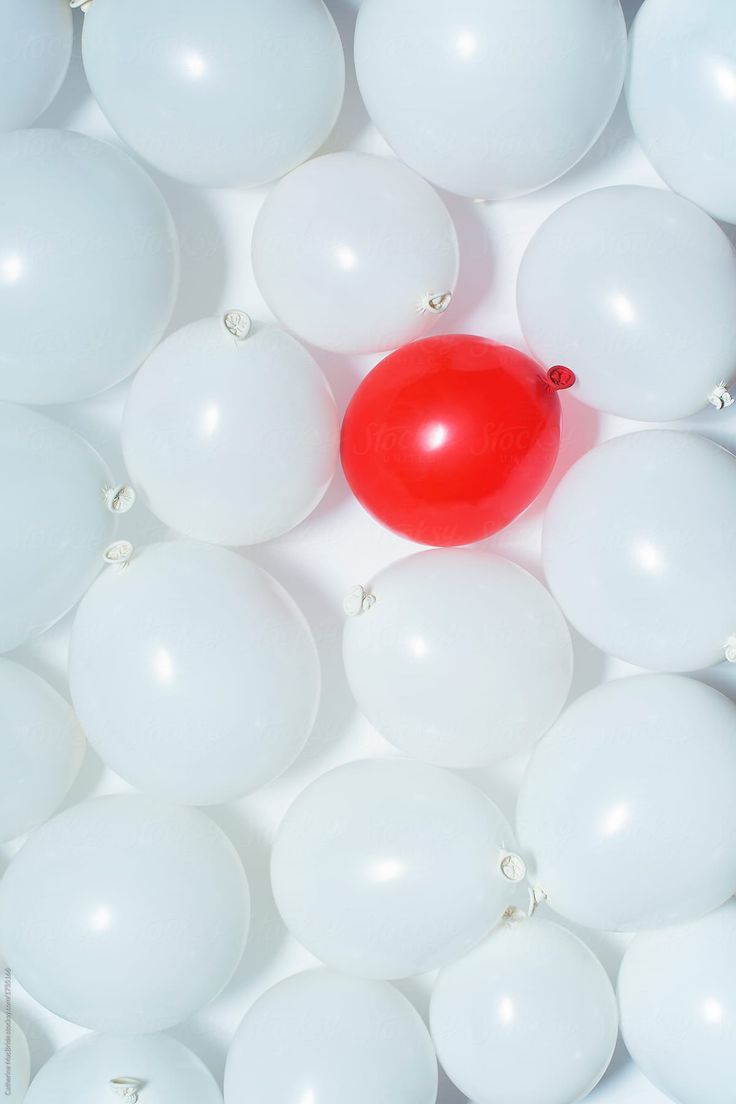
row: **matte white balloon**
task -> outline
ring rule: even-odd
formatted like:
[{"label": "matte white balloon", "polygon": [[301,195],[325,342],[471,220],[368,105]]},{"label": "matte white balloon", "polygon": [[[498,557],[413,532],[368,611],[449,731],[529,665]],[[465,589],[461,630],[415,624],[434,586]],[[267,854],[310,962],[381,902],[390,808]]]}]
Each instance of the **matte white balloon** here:
[{"label": "matte white balloon", "polygon": [[501,199],[536,190],[565,173],[588,151],[603,129],[615,106],[623,83],[626,61],[626,27],[619,0],[529,0],[511,5],[502,0],[401,0],[362,0],[356,28],[355,54],[358,83],[370,116],[399,158],[440,187],[474,198]]},{"label": "matte white balloon", "polygon": [[0,841],[10,840],[35,827],[51,816],[67,794],[82,764],[85,750],[85,740],[71,706],[50,685],[32,671],[5,659],[0,659]]},{"label": "matte white balloon", "polygon": [[631,28],[626,93],[629,113],[636,136],[650,161],[669,186],[720,219],[736,223],[736,149],[732,138],[736,124],[736,10],[730,0],[699,0],[695,5],[688,0],[645,0]]},{"label": "matte white balloon", "polygon": [[646,675],[616,680],[595,688],[571,705],[535,750],[519,793],[516,830],[530,868],[530,878],[544,889],[554,910],[575,921],[597,929],[632,931],[687,920],[715,908],[733,893],[736,879],[736,704],[706,685],[677,675]]},{"label": "matte white balloon", "polygon": [[689,416],[703,407],[719,385],[732,379],[736,364],[736,253],[724,232],[709,216],[682,198],[664,190],[633,186],[619,186],[594,190],[567,202],[545,221],[528,246],[519,271],[517,297],[521,326],[533,354],[548,367],[562,363],[577,374],[574,396],[598,410],[638,420],[663,421]]},{"label": "matte white balloon", "polygon": [[275,901],[289,930],[307,949],[326,964],[350,974],[377,979],[401,978],[433,969],[468,951],[485,935],[510,903],[514,888],[501,872],[500,863],[514,847],[511,829],[493,802],[477,788],[437,766],[402,760],[371,759],[345,764],[317,778],[291,805],[277,833],[272,854],[271,875]]},{"label": "matte white balloon", "polygon": [[689,671],[715,664],[724,657],[724,649],[736,656],[736,591],[722,584],[736,558],[736,457],[711,441],[678,431],[652,430],[617,437],[588,452],[567,472],[556,489],[546,513],[543,534],[543,561],[548,584],[568,619],[590,641],[608,653],[636,665],[656,670]]},{"label": "matte white balloon", "polygon": [[294,601],[273,577],[232,551],[185,542],[152,544],[136,555],[124,571],[108,570],[89,591],[76,614],[71,636],[69,676],[73,702],[89,740],[103,760],[132,785],[153,795],[189,804],[214,804],[236,799],[279,776],[301,752],[315,720],[320,691],[319,659],[310,629]]},{"label": "matte white balloon", "polygon": [[148,175],[122,150],[77,132],[39,129],[0,135],[0,178],[3,183],[3,201],[0,207],[0,399],[45,404],[78,400],[107,389],[134,371],[161,337],[169,321],[178,286],[179,253],[175,227],[163,197]]},{"label": "matte white balloon", "polygon": [[617,1039],[618,1017],[614,990],[605,971],[593,953],[579,938],[557,924],[537,918],[503,922],[488,939],[462,959],[442,969],[433,991],[430,1006],[430,1027],[440,1062],[453,1083],[478,1104],[574,1104],[594,1088],[609,1065]]},{"label": "matte white balloon", "polygon": [[252,251],[254,273],[261,293],[276,316],[299,337],[315,345],[340,353],[366,353],[391,349],[426,335],[447,305],[458,276],[458,244],[453,222],[442,200],[425,181],[393,159],[352,152],[343,152],[320,157],[300,167],[272,189],[255,222]]},{"label": "matte white balloon", "polygon": [[400,992],[384,982],[348,977],[328,970],[312,969],[283,980],[263,994],[248,1011],[230,1046],[225,1073],[225,1104],[283,1104],[288,1101],[323,1104],[434,1104],[437,1092],[437,1061],[429,1034],[419,1014]]},{"label": "matte white balloon", "polygon": [[231,187],[260,185],[282,175],[312,155],[324,143],[338,118],[344,90],[344,58],[338,30],[322,0],[212,0],[177,0],[174,20],[170,0],[96,0],[84,19],[83,62],[92,92],[114,129],[137,153],[166,174],[199,186]]},{"label": "matte white balloon", "polygon": [[169,336],[152,354],[134,380],[126,405],[123,426],[123,450],[132,480],[153,511],[169,526],[199,540],[230,545],[246,545],[268,540],[293,528],[312,512],[324,495],[336,469],[339,439],[338,412],[328,384],[311,355],[289,335],[275,327],[258,326],[242,341],[231,335],[220,317],[195,322]]},{"label": "matte white balloon", "polygon": [[23,1032],[12,1019],[4,1022],[3,1039],[3,1100],[8,1104],[26,1104],[29,1098],[26,1094],[30,1080],[30,1055],[27,1041]]},{"label": "matte white balloon", "polygon": [[248,884],[238,854],[220,828],[199,811],[170,806],[139,795],[99,797],[71,807],[37,830],[13,859],[0,882],[0,947],[19,983],[48,1010],[72,1022],[109,1034],[148,1034],[181,1022],[215,997],[229,981],[242,955],[250,918]]},{"label": "matte white balloon", "polygon": [[343,655],[348,682],[362,711],[380,733],[403,752],[447,767],[466,768],[490,764],[531,746],[553,723],[565,702],[572,678],[572,646],[568,627],[550,594],[530,575],[511,561],[479,551],[455,549],[422,552],[396,562],[380,572],[368,589],[376,601],[368,610],[346,620],[343,637]]},{"label": "matte white balloon", "polygon": [[73,33],[72,13],[69,5],[58,0],[4,0],[0,12],[0,131],[14,130],[30,126],[54,99],[65,77],[72,53]]},{"label": "matte white balloon", "polygon": [[62,617],[89,587],[103,564],[103,553],[113,539],[116,520],[105,504],[103,489],[112,483],[109,469],[91,446],[71,429],[36,412],[14,405],[0,402],[0,652],[8,651],[38,634]]},{"label": "matte white balloon", "polygon": [[626,951],[619,974],[618,989],[622,1034],[634,1061],[657,1088],[678,1104],[731,1104],[736,1076],[736,901],[731,900],[716,911],[693,922],[668,929],[639,934]]}]

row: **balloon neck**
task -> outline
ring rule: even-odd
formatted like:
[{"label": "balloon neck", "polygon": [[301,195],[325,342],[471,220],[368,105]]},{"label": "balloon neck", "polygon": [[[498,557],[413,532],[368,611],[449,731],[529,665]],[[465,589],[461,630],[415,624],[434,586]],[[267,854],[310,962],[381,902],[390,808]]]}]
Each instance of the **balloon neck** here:
[{"label": "balloon neck", "polygon": [[452,298],[452,292],[446,291],[447,292],[429,294],[423,297],[417,307],[418,313],[429,313],[437,315],[444,313],[450,305]]},{"label": "balloon neck", "polygon": [[73,9],[80,8],[84,14],[87,12],[93,1],[94,0],[69,0],[70,6]]},{"label": "balloon neck", "polygon": [[252,320],[246,312],[238,309],[239,310],[229,310],[223,315],[222,322],[227,332],[237,341],[244,341],[249,335],[252,328]]},{"label": "balloon neck", "polygon": [[367,592],[365,588],[360,585],[355,585],[349,592],[343,600],[343,609],[346,615],[352,617],[358,616],[368,611],[375,605],[376,599],[374,595]]},{"label": "balloon neck", "polygon": [[503,852],[499,858],[498,866],[501,873],[504,878],[513,883],[517,883],[523,881],[527,875],[527,867],[523,858],[519,854],[508,852]]},{"label": "balloon neck", "polygon": [[131,542],[124,540],[119,540],[110,544],[105,550],[103,554],[103,558],[106,564],[122,569],[127,567],[134,554],[134,547]]},{"label": "balloon neck", "polygon": [[119,485],[114,487],[106,484],[103,488],[103,497],[106,505],[109,511],[116,514],[127,513],[136,502],[136,492],[131,486],[125,485]]},{"label": "balloon neck", "polygon": [[547,381],[552,390],[557,391],[569,389],[576,383],[576,374],[570,369],[561,365],[555,365],[550,368],[546,374]]},{"label": "balloon neck", "polygon": [[137,1104],[144,1083],[139,1079],[127,1077],[118,1077],[110,1080],[109,1085],[112,1093],[129,1104]]},{"label": "balloon neck", "polygon": [[736,634],[734,634],[729,637],[724,646],[724,658],[730,663],[736,663]]},{"label": "balloon neck", "polygon": [[724,409],[729,407],[734,404],[735,398],[730,394],[726,381],[722,380],[711,392],[708,397],[708,402],[717,409]]}]

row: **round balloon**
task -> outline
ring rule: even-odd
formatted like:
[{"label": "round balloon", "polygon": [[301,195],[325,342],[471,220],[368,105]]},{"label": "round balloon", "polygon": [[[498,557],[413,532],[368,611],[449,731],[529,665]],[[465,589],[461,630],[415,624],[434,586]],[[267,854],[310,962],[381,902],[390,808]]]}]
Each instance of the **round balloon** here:
[{"label": "round balloon", "polygon": [[568,627],[550,594],[526,571],[502,557],[465,549],[434,549],[400,560],[379,573],[370,587],[368,602],[363,601],[346,621],[343,636],[343,656],[348,681],[361,710],[378,731],[403,752],[447,767],[466,768],[487,765],[528,748],[549,728],[565,703],[572,677],[572,646]]},{"label": "round balloon", "polygon": [[721,406],[721,388],[731,379],[736,363],[736,254],[727,236],[709,216],[682,198],[664,190],[634,186],[619,186],[594,190],[570,201],[550,215],[529,244],[520,267],[517,291],[519,315],[526,340],[537,358],[549,366],[562,362],[578,375],[574,395],[598,410],[637,420],[666,421],[694,414],[709,401]]},{"label": "round balloon", "polygon": [[251,257],[258,287],[271,310],[294,334],[310,343],[339,353],[366,353],[390,349],[424,335],[449,305],[458,276],[458,241],[448,209],[430,185],[393,159],[352,152],[341,152],[320,157],[299,168],[272,189],[256,219]]},{"label": "round balloon", "polygon": [[4,1075],[3,1082],[3,1098],[6,1104],[25,1104],[29,1099],[27,1092],[30,1080],[30,1056],[28,1044],[24,1033],[13,1020],[9,1019],[4,1022],[3,1040]]},{"label": "round balloon", "polygon": [[548,584],[567,617],[586,638],[605,652],[636,665],[656,670],[689,671],[709,666],[736,652],[736,594],[720,583],[736,556],[736,457],[711,441],[678,431],[650,430],[609,440],[580,458],[559,482],[546,513],[543,534],[543,560]]},{"label": "round balloon", "polygon": [[123,424],[123,451],[132,480],[153,511],[168,525],[192,537],[215,544],[248,545],[273,538],[297,526],[319,503],[336,471],[339,436],[338,413],[329,385],[309,353],[288,334],[274,327],[259,326],[243,337],[249,322],[242,312],[233,311],[222,317],[195,322],[173,333],[155,350],[135,378],[127,401]]},{"label": "round balloon", "polygon": [[140,1104],[197,1104],[222,1104],[222,1095],[211,1073],[194,1053],[175,1039],[164,1035],[145,1037],[123,1037],[86,1035],[59,1050],[39,1069],[23,1104],[61,1104],[68,1101],[77,1104],[103,1104],[105,1100],[113,1101],[115,1092],[127,1102],[138,1099],[135,1094],[140,1090]]},{"label": "round balloon", "polygon": [[[171,542],[147,546],[123,571],[109,570],[87,593],[75,617],[70,644],[69,678],[73,702],[91,744],[106,763],[132,785],[155,796],[194,805],[222,803],[238,798],[280,775],[301,752],[314,722],[320,695],[320,663],[311,630],[292,598],[268,573],[231,551],[190,542]],[[114,671],[116,688],[102,693]]]},{"label": "round balloon", "polygon": [[169,0],[96,0],[86,15],[82,48],[85,71],[93,94],[115,131],[136,153],[170,176],[204,187],[251,187],[276,179],[309,157],[325,142],[337,119],[342,102],[345,73],[342,45],[335,24],[322,0],[212,0],[178,0],[174,20]]},{"label": "round balloon", "polygon": [[51,816],[68,792],[81,766],[85,750],[85,741],[72,708],[48,683],[27,668],[0,658],[0,842],[7,841],[35,827]]},{"label": "round balloon", "polygon": [[324,969],[312,969],[285,979],[263,994],[248,1011],[230,1046],[225,1073],[225,1104],[281,1104],[285,1101],[304,1101],[304,1086],[308,1085],[312,1101],[328,1104],[435,1104],[438,1080],[436,1055],[426,1028],[419,1014],[400,992],[384,982],[349,977]]},{"label": "round balloon", "polygon": [[[232,976],[244,949],[250,912],[248,884],[239,857],[224,833],[200,811],[163,804],[139,795],[99,797],[74,806],[38,829],[12,860],[0,883],[0,946],[19,983],[48,1010],[79,1025],[109,1034],[149,1034],[179,1023],[217,996]],[[134,1071],[118,1070],[111,1076],[132,1075]]]},{"label": "round balloon", "polygon": [[736,10],[730,0],[700,0],[695,6],[687,0],[646,0],[639,10],[630,32],[629,64],[626,85],[627,104],[635,134],[650,161],[669,186],[723,221],[736,222],[736,151],[732,138],[736,122]]},{"label": "round balloon", "polygon": [[503,869],[518,870],[518,863],[505,861],[514,848],[511,830],[492,800],[471,784],[435,766],[403,760],[369,759],[343,765],[318,778],[300,794],[287,813],[277,833],[272,853],[271,876],[276,904],[289,930],[311,953],[330,966],[350,974],[377,979],[401,978],[433,969],[468,951],[485,935],[507,907],[514,888]]},{"label": "round balloon", "polygon": [[551,182],[572,167],[594,143],[614,110],[623,83],[626,61],[626,27],[619,0],[530,0],[510,6],[505,0],[402,0],[364,0],[360,8],[355,35],[355,57],[359,87],[371,118],[399,158],[440,187],[474,198],[502,199],[530,192]]},{"label": "round balloon", "polygon": [[55,0],[4,0],[0,14],[0,132],[29,127],[54,99],[65,77],[72,53],[73,35],[72,13],[69,4]]},{"label": "round balloon", "polygon": [[730,900],[715,912],[690,923],[663,930],[638,934],[627,950],[620,969],[618,988],[622,1033],[629,1052],[647,1078],[677,1104],[731,1104],[736,1076],[736,900]]},{"label": "round balloon", "polygon": [[11,650],[44,630],[66,613],[89,587],[103,563],[103,555],[115,532],[115,517],[106,504],[103,491],[112,484],[109,469],[89,444],[69,428],[25,407],[0,402],[0,562],[0,653]]},{"label": "round balloon", "polygon": [[509,524],[533,501],[548,479],[557,456],[560,436],[560,403],[553,386],[535,363],[521,352],[480,337],[465,335],[440,336],[407,345],[383,359],[361,382],[348,407],[342,428],[341,457],[346,477],[356,498],[376,519],[399,534],[426,545],[454,546],[479,541]]},{"label": "round balloon", "polygon": [[538,746],[527,769],[518,799],[517,831],[533,880],[543,888],[553,909],[572,920],[597,929],[630,931],[688,920],[718,906],[733,893],[736,876],[736,705],[711,687],[677,675],[645,675],[615,680],[593,689],[570,706]]}]

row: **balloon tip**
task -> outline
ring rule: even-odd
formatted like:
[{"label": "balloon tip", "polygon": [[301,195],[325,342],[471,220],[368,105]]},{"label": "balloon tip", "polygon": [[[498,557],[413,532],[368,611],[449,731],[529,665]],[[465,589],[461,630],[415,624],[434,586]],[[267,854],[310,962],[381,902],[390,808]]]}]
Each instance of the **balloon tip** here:
[{"label": "balloon tip", "polygon": [[139,1098],[139,1094],[143,1087],[143,1082],[136,1078],[122,1077],[112,1079],[109,1083],[111,1090],[115,1095],[131,1104],[137,1104]]},{"label": "balloon tip", "polygon": [[546,375],[547,381],[554,391],[570,389],[576,382],[576,374],[570,369],[561,365],[557,365],[550,368]]},{"label": "balloon tip", "polygon": [[252,326],[252,321],[249,315],[244,311],[238,309],[227,311],[223,316],[223,323],[227,332],[237,340],[241,341],[246,339],[250,333]]},{"label": "balloon tip", "polygon": [[375,596],[367,592],[364,587],[360,585],[355,585],[349,592],[343,602],[343,610],[347,616],[354,617],[368,611],[375,603]]},{"label": "balloon tip", "polygon": [[708,397],[708,402],[717,409],[724,409],[733,405],[735,400],[728,390],[728,386],[725,380],[722,380],[711,392]]}]

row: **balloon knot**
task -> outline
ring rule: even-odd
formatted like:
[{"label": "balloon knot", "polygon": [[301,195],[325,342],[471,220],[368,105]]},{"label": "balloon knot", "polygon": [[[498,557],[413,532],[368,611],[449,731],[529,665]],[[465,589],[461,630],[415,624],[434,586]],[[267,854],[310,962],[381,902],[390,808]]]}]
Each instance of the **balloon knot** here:
[{"label": "balloon knot", "polygon": [[71,9],[80,8],[85,14],[91,5],[92,0],[69,0]]},{"label": "balloon knot", "polygon": [[736,633],[728,638],[724,646],[724,655],[726,660],[731,663],[736,663]]},{"label": "balloon knot", "polygon": [[417,312],[422,313],[443,314],[448,308],[452,299],[452,292],[447,292],[436,294],[429,294],[423,297],[417,307]]},{"label": "balloon knot", "polygon": [[364,587],[360,585],[355,585],[346,596],[343,602],[343,609],[346,615],[353,617],[368,611],[375,604],[376,600],[375,596],[367,592]]},{"label": "balloon knot", "polygon": [[252,327],[252,321],[249,315],[245,312],[241,310],[230,310],[225,313],[223,317],[223,323],[226,329],[236,340],[241,341],[247,339]]},{"label": "balloon knot", "polygon": [[109,565],[114,565],[121,569],[127,567],[134,553],[134,547],[131,542],[124,540],[118,540],[109,545],[104,551],[103,556],[105,563]]},{"label": "balloon knot", "polygon": [[136,500],[136,492],[132,487],[125,485],[119,485],[114,487],[110,485],[106,485],[103,489],[103,497],[108,510],[113,513],[125,513],[132,508]]},{"label": "balloon knot", "polygon": [[717,409],[723,409],[731,406],[735,401],[728,389],[728,386],[725,380],[722,380],[713,390],[708,397],[708,401]]},{"label": "balloon knot", "polygon": [[499,861],[499,868],[502,875],[508,880],[512,882],[520,882],[526,877],[527,871],[526,864],[521,856],[515,853],[507,853],[501,855]]},{"label": "balloon knot", "polygon": [[136,1078],[122,1077],[112,1079],[109,1083],[110,1089],[115,1095],[131,1104],[137,1104],[139,1098],[139,1094],[143,1087],[143,1082]]},{"label": "balloon knot", "polygon": [[547,373],[547,381],[554,391],[570,389],[576,382],[576,374],[570,369],[561,365],[557,365],[550,368]]}]

